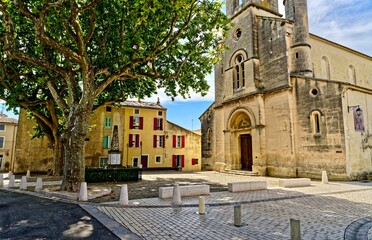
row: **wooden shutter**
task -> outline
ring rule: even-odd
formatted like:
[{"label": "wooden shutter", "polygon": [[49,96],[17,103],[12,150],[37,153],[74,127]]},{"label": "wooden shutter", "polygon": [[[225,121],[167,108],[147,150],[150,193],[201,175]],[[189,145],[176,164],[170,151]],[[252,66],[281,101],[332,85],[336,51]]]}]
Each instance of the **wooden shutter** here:
[{"label": "wooden shutter", "polygon": [[182,136],[182,148],[186,147],[185,146],[185,136]]},{"label": "wooden shutter", "polygon": [[104,149],[107,148],[107,138],[105,135],[103,138],[103,147]]},{"label": "wooden shutter", "polygon": [[143,117],[140,117],[140,125],[139,129],[143,129]]},{"label": "wooden shutter", "polygon": [[177,136],[175,135],[173,135],[173,148],[176,148],[176,142],[177,138],[176,140]]},{"label": "wooden shutter", "polygon": [[183,169],[184,167],[184,155],[181,155],[181,165]]},{"label": "wooden shutter", "polygon": [[157,130],[158,119],[156,118],[154,118],[154,130]]},{"label": "wooden shutter", "polygon": [[129,147],[133,147],[133,134],[129,134]]},{"label": "wooden shutter", "polygon": [[139,147],[140,143],[140,135],[138,134],[134,135],[136,136],[136,147]]},{"label": "wooden shutter", "polygon": [[166,138],[164,134],[163,137],[163,143],[162,147],[165,148],[165,144]]},{"label": "wooden shutter", "polygon": [[172,167],[175,167],[173,168],[177,167],[177,161],[176,157],[178,157],[176,155],[172,155]]},{"label": "wooden shutter", "polygon": [[163,119],[161,119],[163,118],[159,119],[160,123],[160,130],[163,130]]},{"label": "wooden shutter", "polygon": [[156,148],[157,146],[157,135],[154,135],[153,138],[153,147]]},{"label": "wooden shutter", "polygon": [[133,129],[133,123],[134,121],[133,116],[130,116],[130,129]]}]

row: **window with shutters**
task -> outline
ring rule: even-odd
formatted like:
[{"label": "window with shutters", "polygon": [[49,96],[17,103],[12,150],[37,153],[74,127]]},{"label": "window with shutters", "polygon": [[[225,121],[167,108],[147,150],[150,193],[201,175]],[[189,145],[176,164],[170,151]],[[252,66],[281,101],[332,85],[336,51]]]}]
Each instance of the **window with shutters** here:
[{"label": "window with shutters", "polygon": [[105,128],[109,129],[110,127],[111,129],[112,122],[112,118],[105,118]]},{"label": "window with shutters", "polygon": [[5,144],[5,137],[0,137],[0,148],[3,149]]},{"label": "window with shutters", "polygon": [[110,147],[110,136],[104,136],[103,139],[103,148],[105,149],[109,149]]},{"label": "window with shutters", "polygon": [[185,146],[185,136],[181,135],[173,135],[173,147],[176,148],[184,148]]},{"label": "window with shutters", "polygon": [[173,155],[172,158],[172,167],[177,168],[184,167],[184,155]]},{"label": "window with shutters", "polygon": [[192,161],[192,165],[198,165],[198,159],[197,158],[193,158]]},{"label": "window with shutters", "polygon": [[164,148],[165,146],[165,136],[163,135],[154,135],[153,138],[153,144],[154,148]]},{"label": "window with shutters", "polygon": [[135,116],[130,116],[130,129],[138,129],[142,130],[143,128],[143,117]]},{"label": "window with shutters", "polygon": [[163,130],[163,118],[154,118],[154,130]]},{"label": "window with shutters", "polygon": [[129,144],[128,142],[129,147],[140,147],[140,135],[138,134],[129,134]]}]

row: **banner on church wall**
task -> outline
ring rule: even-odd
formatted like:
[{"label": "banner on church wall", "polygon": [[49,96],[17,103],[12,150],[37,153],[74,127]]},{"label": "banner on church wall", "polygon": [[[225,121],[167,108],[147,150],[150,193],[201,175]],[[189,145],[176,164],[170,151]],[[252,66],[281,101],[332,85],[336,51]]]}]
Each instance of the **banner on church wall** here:
[{"label": "banner on church wall", "polygon": [[364,132],[364,125],[363,110],[358,107],[354,107],[353,109],[354,121],[354,127],[356,132]]}]

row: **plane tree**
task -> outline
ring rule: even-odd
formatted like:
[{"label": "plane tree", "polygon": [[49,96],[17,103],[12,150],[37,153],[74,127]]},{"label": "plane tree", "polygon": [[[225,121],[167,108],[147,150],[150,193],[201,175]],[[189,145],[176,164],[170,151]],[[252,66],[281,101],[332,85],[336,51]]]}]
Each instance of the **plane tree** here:
[{"label": "plane tree", "polygon": [[147,96],[155,93],[157,88],[163,88],[166,94],[172,97],[180,95],[186,98],[191,90],[205,95],[209,87],[204,77],[210,72],[222,49],[219,43],[227,29],[228,24],[226,16],[220,11],[221,3],[211,0],[31,0],[0,0],[0,40],[2,59],[6,67],[14,63],[23,73],[19,75],[19,82],[29,81],[25,74],[40,74],[45,76],[32,82],[47,92],[47,99],[52,99],[59,110],[64,121],[62,137],[64,162],[64,179],[61,188],[71,191],[78,191],[80,182],[84,181],[85,164],[84,159],[84,140],[89,128],[89,119],[94,108],[109,98],[124,97],[132,94]]}]

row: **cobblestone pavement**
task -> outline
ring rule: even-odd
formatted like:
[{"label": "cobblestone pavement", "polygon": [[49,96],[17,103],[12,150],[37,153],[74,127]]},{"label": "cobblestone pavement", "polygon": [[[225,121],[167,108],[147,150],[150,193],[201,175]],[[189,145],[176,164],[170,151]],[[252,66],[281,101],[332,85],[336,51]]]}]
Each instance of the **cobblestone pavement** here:
[{"label": "cobblestone pavement", "polygon": [[[183,198],[181,207],[171,208],[171,199],[163,200],[156,198],[139,199],[131,200],[128,207],[118,207],[117,202],[94,205],[98,209],[144,239],[257,239],[289,239],[290,233],[289,222],[291,218],[299,219],[301,223],[301,233],[302,239],[342,239],[353,240],[372,239],[371,229],[372,205],[372,182],[334,182],[324,185],[318,182],[312,182],[312,186],[308,187],[288,188],[277,188],[277,179],[272,178],[237,176],[211,172],[201,174],[211,182],[218,181],[222,184],[235,181],[267,180],[270,189],[240,193],[215,192],[206,197],[207,215],[198,215],[198,197]],[[242,208],[242,216],[243,226],[237,228],[233,224],[233,212],[235,204],[240,204]],[[178,180],[175,176],[173,180]]]}]

